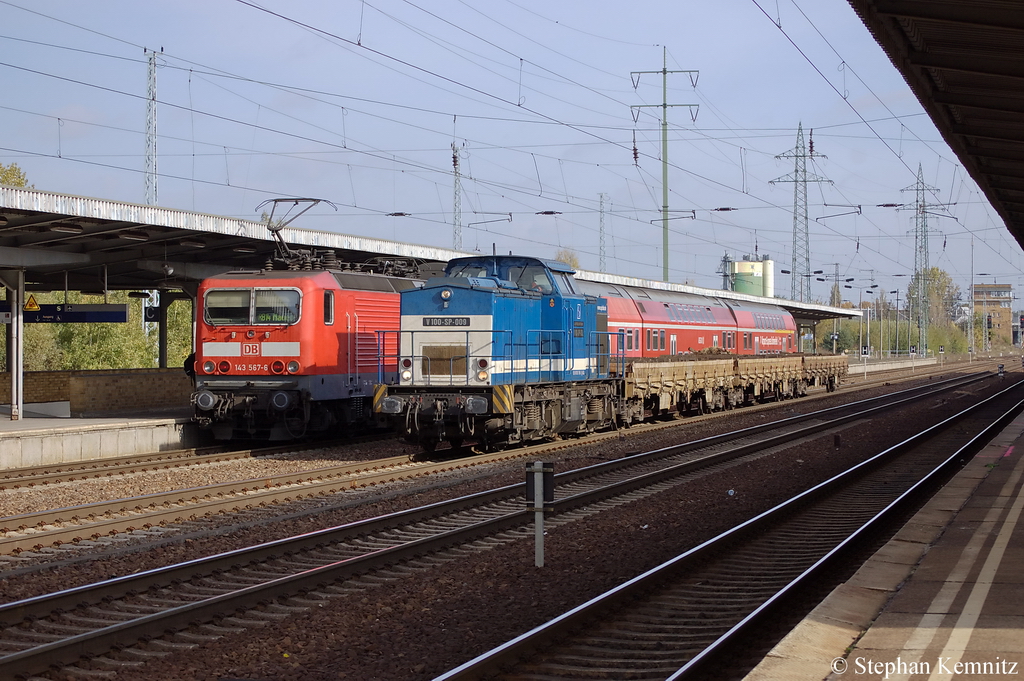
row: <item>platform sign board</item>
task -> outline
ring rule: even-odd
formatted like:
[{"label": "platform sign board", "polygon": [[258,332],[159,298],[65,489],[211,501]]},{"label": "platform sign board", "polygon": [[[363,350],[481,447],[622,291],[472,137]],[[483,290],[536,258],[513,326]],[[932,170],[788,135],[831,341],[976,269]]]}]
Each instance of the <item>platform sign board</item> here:
[{"label": "platform sign board", "polygon": [[[126,323],[128,319],[128,304],[35,304],[35,310],[29,310],[27,304],[23,314],[24,323]],[[0,304],[0,313],[10,315],[8,303]]]}]

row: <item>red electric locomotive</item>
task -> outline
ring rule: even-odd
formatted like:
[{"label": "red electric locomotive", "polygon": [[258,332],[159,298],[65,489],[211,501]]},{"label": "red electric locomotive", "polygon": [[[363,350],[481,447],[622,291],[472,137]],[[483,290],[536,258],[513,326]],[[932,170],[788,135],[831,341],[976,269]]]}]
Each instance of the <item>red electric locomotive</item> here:
[{"label": "red electric locomotive", "polygon": [[[372,423],[371,399],[374,384],[378,381],[380,354],[395,356],[397,347],[378,348],[378,331],[399,329],[399,291],[418,285],[414,278],[369,272],[341,270],[332,251],[298,251],[289,249],[279,234],[280,226],[272,229],[278,243],[278,255],[264,270],[231,272],[202,281],[196,299],[193,418],[217,439],[248,438],[278,440],[349,427],[358,428]],[[390,380],[397,371],[393,363],[383,369]],[[271,269],[275,262],[287,270]]]}]

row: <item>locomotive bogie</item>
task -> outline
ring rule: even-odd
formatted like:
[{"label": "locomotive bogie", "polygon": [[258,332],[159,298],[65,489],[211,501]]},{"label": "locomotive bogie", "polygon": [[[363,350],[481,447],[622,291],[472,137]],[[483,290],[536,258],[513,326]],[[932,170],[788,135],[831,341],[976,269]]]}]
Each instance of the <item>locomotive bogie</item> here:
[{"label": "locomotive bogie", "polygon": [[479,444],[486,449],[498,448],[510,444],[585,434],[613,426],[621,411],[618,406],[619,399],[614,393],[617,385],[608,381],[595,381],[576,384],[554,383],[496,387],[477,392],[435,390],[404,393],[399,397],[382,397],[382,412],[399,415],[399,433],[407,442],[419,444],[431,452],[441,442],[448,442],[455,448],[468,441]]}]

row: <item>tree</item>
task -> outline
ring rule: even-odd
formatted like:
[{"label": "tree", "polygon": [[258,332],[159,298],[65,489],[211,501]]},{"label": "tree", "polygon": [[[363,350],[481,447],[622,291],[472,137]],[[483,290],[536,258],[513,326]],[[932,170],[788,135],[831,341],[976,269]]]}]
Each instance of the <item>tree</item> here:
[{"label": "tree", "polygon": [[930,324],[941,325],[947,325],[952,323],[958,318],[961,294],[959,287],[954,284],[949,274],[937,267],[931,267],[925,273],[924,277],[915,274],[908,288],[908,300],[912,301],[915,311],[920,309],[920,304],[927,304],[928,317]]},{"label": "tree", "polygon": [[554,259],[569,265],[574,269],[579,269],[579,258],[575,251],[565,248],[561,249],[555,254]]},{"label": "tree", "polygon": [[23,170],[15,163],[8,165],[0,164],[0,185],[5,185],[17,187],[30,187],[27,183],[27,179]]},{"label": "tree", "polygon": [[[129,315],[127,323],[54,324],[50,323],[25,324],[24,365],[26,371],[151,368],[157,365],[157,334],[146,335],[142,323],[143,306],[141,300],[128,298],[127,292],[119,291],[109,293],[109,303],[128,303]],[[189,301],[178,301],[168,308],[168,367],[180,367],[191,350],[192,321]],[[33,294],[39,304],[59,304],[64,302],[64,293],[39,293]],[[72,291],[68,296],[68,303],[96,302],[94,299]],[[0,348],[4,346],[4,338],[0,333]],[[0,360],[6,355],[0,350]]]}]

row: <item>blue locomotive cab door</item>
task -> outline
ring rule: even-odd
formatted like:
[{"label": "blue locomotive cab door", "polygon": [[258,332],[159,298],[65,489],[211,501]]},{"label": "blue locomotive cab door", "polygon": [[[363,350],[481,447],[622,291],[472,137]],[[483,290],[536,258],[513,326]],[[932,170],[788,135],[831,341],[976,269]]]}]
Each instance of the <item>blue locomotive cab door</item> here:
[{"label": "blue locomotive cab door", "polygon": [[510,268],[509,279],[517,282],[520,289],[539,296],[540,312],[540,328],[537,332],[538,379],[543,382],[577,381],[591,378],[595,350],[592,346],[597,328],[598,299],[576,293],[571,268],[563,263],[535,260],[525,262],[521,267]]},{"label": "blue locomotive cab door", "polygon": [[588,358],[589,350],[587,342],[593,328],[594,306],[585,299],[574,296],[565,300],[568,319],[567,328],[570,339],[570,348],[568,353],[565,380],[582,380],[587,378]]},{"label": "blue locomotive cab door", "polygon": [[565,380],[564,373],[567,366],[567,354],[570,349],[569,339],[566,330],[563,293],[555,283],[548,268],[537,268],[533,275],[536,282],[532,290],[541,294],[540,308],[541,329],[539,333],[540,339],[540,381],[560,382]]}]

